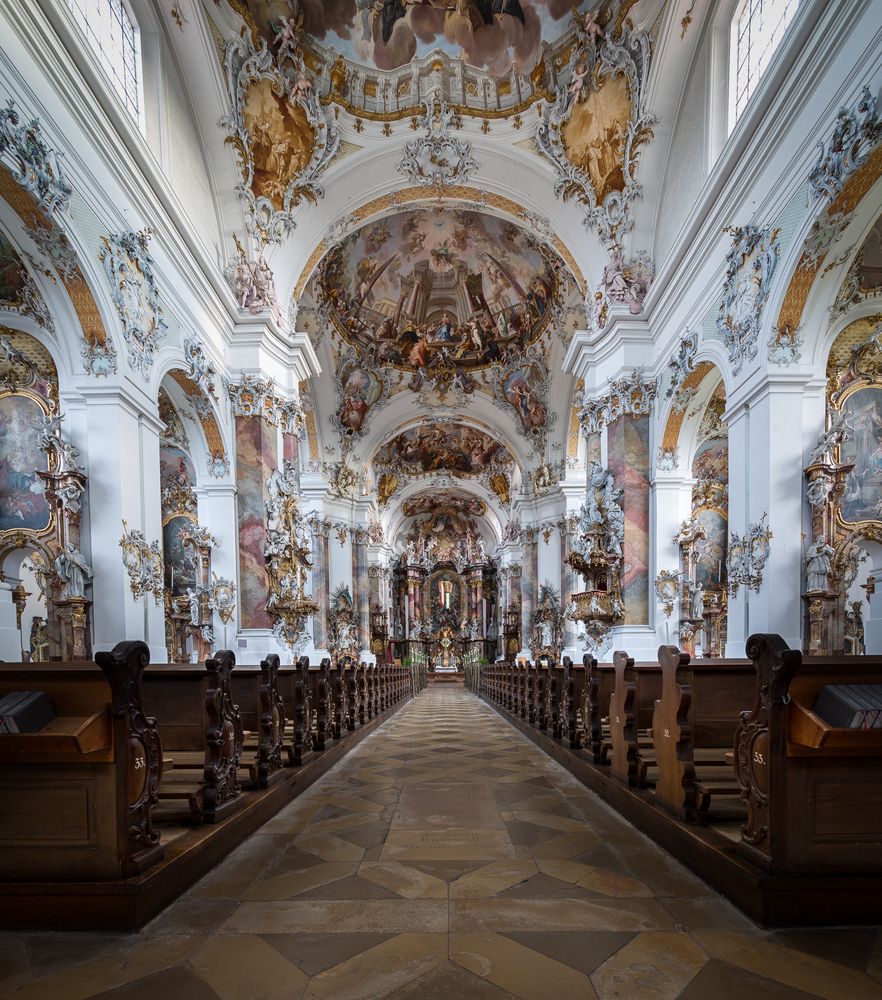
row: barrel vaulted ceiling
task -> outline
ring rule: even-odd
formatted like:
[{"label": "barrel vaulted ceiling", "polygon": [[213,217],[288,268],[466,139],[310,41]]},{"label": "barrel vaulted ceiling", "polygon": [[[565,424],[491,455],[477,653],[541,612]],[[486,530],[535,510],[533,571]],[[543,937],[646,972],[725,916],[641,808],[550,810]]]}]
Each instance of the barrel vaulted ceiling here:
[{"label": "barrel vaulted ceiling", "polygon": [[[572,446],[571,419],[575,382],[562,368],[573,332],[589,328],[613,299],[639,315],[653,274],[651,223],[664,170],[658,135],[665,142],[691,41],[681,38],[663,87],[654,75],[660,35],[682,20],[659,0],[612,0],[574,5],[560,0],[222,0],[200,7],[200,23],[217,56],[222,106],[217,116],[210,100],[194,100],[218,191],[230,262],[235,233],[252,259],[263,253],[293,328],[310,336],[322,371],[308,389],[313,408],[313,459],[355,468],[390,515],[422,489],[463,489],[503,524],[516,492],[538,496],[564,474]],[[193,92],[206,93],[206,75],[186,41],[188,22],[177,41],[177,54]],[[436,448],[434,467],[417,470],[401,446]],[[472,452],[486,457],[472,469]]]}]

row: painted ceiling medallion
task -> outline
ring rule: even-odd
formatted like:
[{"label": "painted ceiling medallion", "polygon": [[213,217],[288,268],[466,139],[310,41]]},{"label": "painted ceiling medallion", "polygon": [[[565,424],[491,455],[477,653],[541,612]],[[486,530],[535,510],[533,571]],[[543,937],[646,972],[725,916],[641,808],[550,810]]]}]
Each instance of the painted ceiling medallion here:
[{"label": "painted ceiling medallion", "polygon": [[295,228],[293,211],[303,199],[315,201],[324,195],[319,179],[338,149],[341,140],[337,126],[327,121],[310,78],[306,74],[302,57],[283,28],[278,34],[279,51],[276,60],[264,40],[259,51],[248,34],[227,43],[225,59],[226,79],[233,110],[219,123],[230,131],[229,141],[238,153],[242,177],[237,189],[247,207],[251,234],[265,242],[279,242]]},{"label": "painted ceiling medallion", "polygon": [[486,514],[487,507],[484,501],[477,497],[442,490],[429,493],[422,493],[405,500],[401,508],[405,516],[412,517],[435,512],[441,510],[448,510],[477,517]]},{"label": "painted ceiling medallion", "polygon": [[426,60],[460,62],[497,83],[507,83],[516,75],[530,76],[543,64],[548,46],[553,46],[566,35],[569,5],[552,0],[370,0],[337,0],[333,3],[320,3],[315,0],[230,0],[264,38],[277,29],[278,19],[286,15],[303,20],[304,33],[320,55],[338,54],[343,62],[366,75],[374,71],[389,73],[399,69],[407,71]]},{"label": "painted ceiling medallion", "polygon": [[503,445],[481,430],[456,422],[438,421],[428,422],[400,433],[380,449],[374,457],[373,464],[376,470],[400,472],[408,476],[422,476],[443,470],[455,476],[479,476],[489,468],[499,466],[512,467],[513,459]]},{"label": "painted ceiling medallion", "polygon": [[640,145],[650,139],[656,118],[645,109],[645,95],[650,59],[650,41],[647,32],[638,32],[621,15],[622,0],[614,0],[602,26],[590,15],[574,14],[576,41],[571,51],[572,78],[569,86],[559,86],[554,103],[543,110],[536,133],[537,150],[554,166],[558,176],[554,191],[559,198],[574,199],[586,207],[585,225],[594,228],[605,243],[619,243],[621,235],[630,229],[629,207],[640,191],[635,177]]}]

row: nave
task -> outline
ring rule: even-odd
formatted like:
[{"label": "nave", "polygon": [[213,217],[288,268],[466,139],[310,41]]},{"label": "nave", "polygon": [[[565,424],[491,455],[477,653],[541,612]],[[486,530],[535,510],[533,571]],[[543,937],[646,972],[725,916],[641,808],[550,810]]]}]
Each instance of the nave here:
[{"label": "nave", "polygon": [[882,996],[882,931],[872,928],[763,931],[628,824],[486,705],[459,687],[435,685],[411,701],[139,934],[0,934],[0,998],[86,1000],[226,1000],[388,997],[411,1000],[452,998],[715,998],[872,998]]}]

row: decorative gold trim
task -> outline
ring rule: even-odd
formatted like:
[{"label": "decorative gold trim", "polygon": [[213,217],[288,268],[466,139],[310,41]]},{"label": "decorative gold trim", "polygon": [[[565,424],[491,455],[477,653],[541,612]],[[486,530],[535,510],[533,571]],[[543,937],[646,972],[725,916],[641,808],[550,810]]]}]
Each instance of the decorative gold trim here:
[{"label": "decorative gold trim", "polygon": [[[672,451],[678,446],[680,433],[686,414],[686,409],[677,412],[671,409],[669,413],[662,442],[662,449],[666,451]],[[683,381],[680,389],[697,389],[705,378],[717,366],[712,362],[703,361],[699,363],[695,368]]]},{"label": "decorative gold trim", "polygon": [[[813,264],[808,253],[803,252],[793,272],[778,315],[776,330],[780,333],[796,331],[801,324],[804,309],[817,275],[826,259],[826,254],[821,255]],[[847,215],[854,210],[882,174],[882,144],[868,156],[865,164],[849,178],[838,195],[826,208],[828,214],[840,213]]]},{"label": "decorative gold trim", "polygon": [[[78,268],[78,278],[65,282],[59,277],[69,296],[81,326],[83,337],[93,346],[107,344],[107,335],[96,302],[88,285]],[[0,164],[0,195],[17,214],[25,227],[36,225],[49,229],[49,224],[40,210],[32,195],[16,182],[6,167]]]}]

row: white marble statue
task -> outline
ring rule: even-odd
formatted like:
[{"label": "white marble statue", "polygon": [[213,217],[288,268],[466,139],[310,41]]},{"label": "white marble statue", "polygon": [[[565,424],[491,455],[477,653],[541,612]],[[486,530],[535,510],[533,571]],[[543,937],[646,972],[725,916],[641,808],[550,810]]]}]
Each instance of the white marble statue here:
[{"label": "white marble statue", "polygon": [[818,535],[814,543],[808,550],[805,557],[806,577],[806,592],[826,592],[828,588],[828,578],[831,567],[831,558],[834,554],[834,549],[826,544],[822,535]]},{"label": "white marble statue", "polygon": [[63,582],[65,596],[69,598],[81,598],[85,596],[85,586],[86,580],[91,580],[93,574],[90,566],[81,552],[71,543],[66,543],[54,563],[56,573]]},{"label": "white marble statue", "polygon": [[691,610],[693,620],[702,620],[704,612],[704,586],[700,583],[696,583],[692,591]]}]

